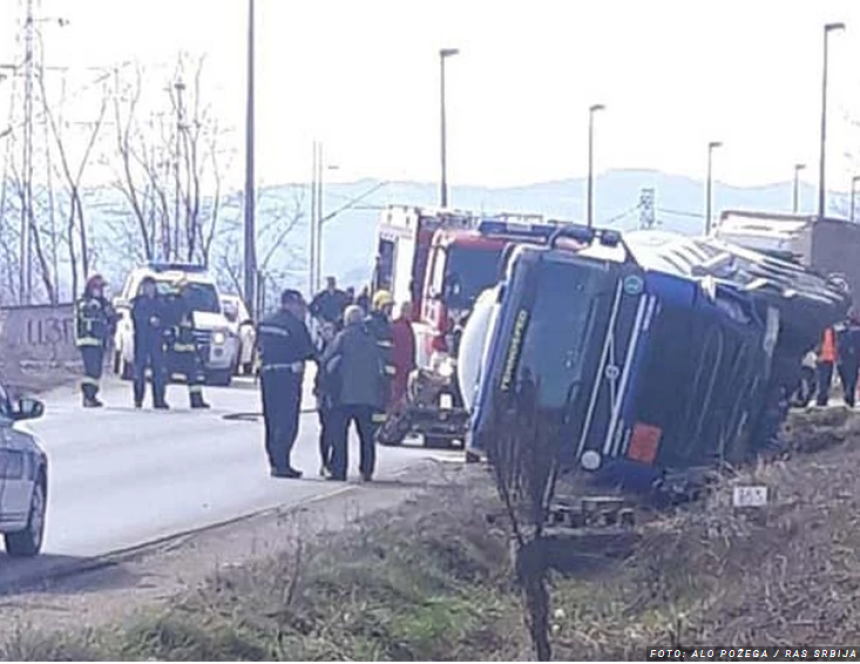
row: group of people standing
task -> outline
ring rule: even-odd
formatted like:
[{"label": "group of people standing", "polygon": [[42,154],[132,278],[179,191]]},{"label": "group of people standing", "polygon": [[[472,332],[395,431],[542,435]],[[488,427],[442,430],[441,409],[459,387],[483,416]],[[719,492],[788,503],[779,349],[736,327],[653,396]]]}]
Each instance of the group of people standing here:
[{"label": "group of people standing", "polygon": [[827,406],[829,399],[834,373],[838,373],[842,387],[845,404],[851,408],[855,407],[858,378],[860,370],[860,313],[852,308],[846,320],[824,331],[821,343],[816,353],[816,405]]},{"label": "group of people standing", "polygon": [[[387,409],[405,392],[408,373],[415,367],[415,342],[410,323],[408,305],[403,305],[397,319],[393,320],[394,302],[387,290],[375,293],[366,309],[337,288],[334,278],[329,277],[325,291],[317,295],[308,307],[298,291],[288,290],[283,293],[281,310],[258,325],[258,342],[261,354],[261,373],[266,431],[266,447],[273,477],[299,478],[303,474],[290,464],[290,453],[297,437],[305,361],[314,361],[318,367],[314,387],[320,426],[319,446],[321,461],[320,474],[330,480],[345,482],[348,468],[348,437],[350,425],[355,424],[360,443],[359,471],[362,481],[371,481],[375,468],[375,432],[385,420]],[[308,312],[320,330],[315,343],[305,323]]]},{"label": "group of people standing", "polygon": [[[159,295],[154,277],[147,276],[142,280],[139,294],[132,301],[131,315],[134,328],[134,378],[133,391],[135,408],[142,408],[147,377],[151,377],[153,408],[161,410],[170,409],[166,399],[166,385],[169,379],[184,380],[188,385],[190,405],[192,409],[207,409],[211,406],[203,399],[204,368],[194,332],[192,313],[185,297],[186,283],[179,281],[174,292],[165,296]],[[106,351],[119,318],[105,296],[106,281],[99,275],[94,275],[87,281],[82,297],[76,302],[76,344],[82,355],[84,371],[81,387],[84,408],[96,408],[104,405],[98,398]]]}]

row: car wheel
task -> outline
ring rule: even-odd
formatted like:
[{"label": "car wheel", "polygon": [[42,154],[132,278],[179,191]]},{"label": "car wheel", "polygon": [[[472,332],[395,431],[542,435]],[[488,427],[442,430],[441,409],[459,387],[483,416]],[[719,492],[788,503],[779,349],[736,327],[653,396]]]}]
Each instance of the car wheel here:
[{"label": "car wheel", "polygon": [[31,500],[27,526],[24,530],[5,534],[5,547],[8,555],[14,557],[31,557],[39,554],[42,547],[44,531],[46,508],[46,493],[45,480],[41,477],[35,486]]}]

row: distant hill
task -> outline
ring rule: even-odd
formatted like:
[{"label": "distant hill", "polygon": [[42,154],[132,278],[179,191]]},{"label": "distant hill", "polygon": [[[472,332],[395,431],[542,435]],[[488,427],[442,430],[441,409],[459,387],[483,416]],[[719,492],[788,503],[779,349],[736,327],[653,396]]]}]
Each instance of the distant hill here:
[{"label": "distant hill", "polygon": [[[595,182],[595,224],[627,230],[638,227],[640,194],[643,188],[653,188],[655,192],[655,217],[659,228],[687,234],[696,234],[704,231],[704,182],[687,177],[646,170],[614,170],[600,175]],[[343,211],[325,225],[323,248],[323,273],[334,273],[342,282],[356,284],[369,278],[372,255],[375,249],[375,232],[380,212],[377,208],[390,204],[436,205],[438,201],[438,185],[409,182],[394,182],[386,185],[361,201],[358,208]],[[585,215],[586,179],[576,179],[497,189],[482,187],[450,187],[449,202],[453,207],[473,210],[541,213],[553,218],[582,222]],[[791,212],[793,184],[789,182],[753,188],[734,187],[715,182],[713,194],[713,216],[716,221],[722,209],[755,209]],[[332,211],[379,185],[379,181],[369,179],[353,183],[327,185],[325,192],[325,211]],[[801,212],[812,213],[816,204],[814,187],[802,183],[800,191]],[[308,227],[300,223],[289,240],[307,246]],[[271,193],[278,196],[294,196],[294,187],[277,187]],[[305,282],[298,278],[295,285],[303,286]]]},{"label": "distant hill", "polygon": [[[324,192],[324,215],[336,213],[324,226],[323,275],[334,274],[342,284],[360,286],[369,279],[380,210],[389,204],[434,205],[439,201],[437,183],[396,182],[384,183],[372,178],[349,183],[327,183]],[[655,189],[655,218],[659,228],[687,234],[701,233],[704,227],[704,183],[697,179],[650,170],[613,170],[599,175],[595,182],[595,224],[626,230],[639,227],[639,199],[643,188]],[[263,188],[257,209],[259,257],[272,253],[265,272],[267,292],[273,294],[287,285],[307,291],[307,253],[310,198],[307,184],[288,184]],[[452,185],[448,202],[454,207],[490,213],[505,212],[530,212],[570,221],[583,221],[585,214],[586,181],[582,178],[502,188]],[[125,199],[114,188],[87,189],[84,204],[97,266],[118,287],[129,268],[139,259],[128,240],[135,235]],[[752,188],[734,187],[715,182],[713,196],[713,216],[716,221],[722,209],[752,209],[791,212],[792,183],[786,182]],[[229,257],[235,266],[241,255],[242,195],[236,191],[223,199],[212,265],[226,290],[235,290],[235,282],[225,267]],[[802,183],[800,195],[802,213],[812,213],[816,204],[816,188]],[[278,231],[298,212],[299,220],[276,248],[270,246]],[[830,214],[847,208],[846,195],[832,194]]]}]

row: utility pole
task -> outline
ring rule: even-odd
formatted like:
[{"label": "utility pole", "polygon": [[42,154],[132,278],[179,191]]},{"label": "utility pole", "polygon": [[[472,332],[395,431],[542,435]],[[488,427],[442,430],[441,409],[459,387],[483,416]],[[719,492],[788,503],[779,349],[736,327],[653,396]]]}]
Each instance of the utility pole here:
[{"label": "utility pole", "polygon": [[255,194],[254,147],[254,30],[254,0],[248,0],[247,84],[246,93],[246,157],[244,203],[244,293],[246,306],[252,319],[255,319],[257,302],[255,286],[257,272],[256,257]]},{"label": "utility pole", "polygon": [[315,285],[315,292],[319,292],[322,287],[322,221],[324,213],[324,191],[323,187],[324,171],[324,159],[323,142],[318,142],[317,175],[317,219],[315,225],[315,245],[316,249],[315,264],[316,268]]},{"label": "utility pole", "polygon": [[706,193],[705,216],[705,234],[709,235],[711,228],[712,188],[712,158],[714,149],[721,147],[722,143],[718,141],[713,141],[708,144],[707,174]]},{"label": "utility pole", "polygon": [[601,104],[594,104],[589,109],[589,123],[588,146],[588,169],[587,192],[587,224],[588,228],[593,228],[593,149],[594,127],[594,114],[605,109],[605,106]]},{"label": "utility pole", "polygon": [[317,208],[317,188],[316,184],[317,174],[317,141],[313,141],[312,173],[311,184],[311,207],[308,226],[309,226],[308,271],[308,293],[309,301],[315,296],[315,278],[316,270],[315,266],[316,256],[316,243],[317,235],[316,230]]},{"label": "utility pole", "polygon": [[853,223],[855,220],[855,204],[857,184],[860,180],[860,176],[856,175],[852,177],[851,184],[850,211],[850,221]]},{"label": "utility pole", "polygon": [[655,188],[643,188],[640,194],[639,209],[640,213],[639,228],[643,230],[648,230],[654,227],[656,222],[655,217]]},{"label": "utility pole", "polygon": [[23,153],[23,174],[24,180],[20,237],[20,304],[30,304],[32,295],[31,225],[33,211],[32,207],[33,149],[33,106],[34,50],[33,46],[34,30],[33,0],[27,0],[25,23],[25,63]]},{"label": "utility pole", "polygon": [[805,169],[805,164],[799,163],[794,166],[793,196],[792,210],[794,214],[797,214],[799,210],[799,172]]},{"label": "utility pole", "polygon": [[822,90],[821,123],[820,132],[819,194],[818,207],[818,220],[823,219],[826,214],[826,181],[825,176],[826,154],[827,101],[828,69],[828,39],[830,32],[845,29],[845,23],[829,23],[824,26],[823,45]]},{"label": "utility pole", "polygon": [[439,50],[440,62],[440,127],[441,149],[441,173],[440,196],[440,206],[445,209],[448,205],[447,166],[447,145],[446,122],[446,101],[445,62],[447,58],[455,56],[459,53],[458,49],[449,48]]}]

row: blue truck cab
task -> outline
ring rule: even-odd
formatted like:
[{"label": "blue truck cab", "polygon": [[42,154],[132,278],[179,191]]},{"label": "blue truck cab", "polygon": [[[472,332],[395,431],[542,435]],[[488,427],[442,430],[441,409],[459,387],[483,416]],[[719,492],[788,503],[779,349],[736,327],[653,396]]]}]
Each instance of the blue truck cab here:
[{"label": "blue truck cab", "polygon": [[555,425],[563,468],[580,469],[620,483],[651,483],[664,472],[744,459],[770,434],[776,396],[792,379],[792,368],[817,341],[823,328],[845,314],[847,299],[818,276],[782,262],[712,240],[687,238],[649,230],[626,235],[571,225],[559,230],[547,246],[519,246],[509,254],[500,285],[493,291],[492,316],[483,316],[486,333],[472,395],[468,446],[473,453],[486,454],[492,443],[494,423],[503,410],[516,408],[518,391],[531,387],[538,416]]}]

